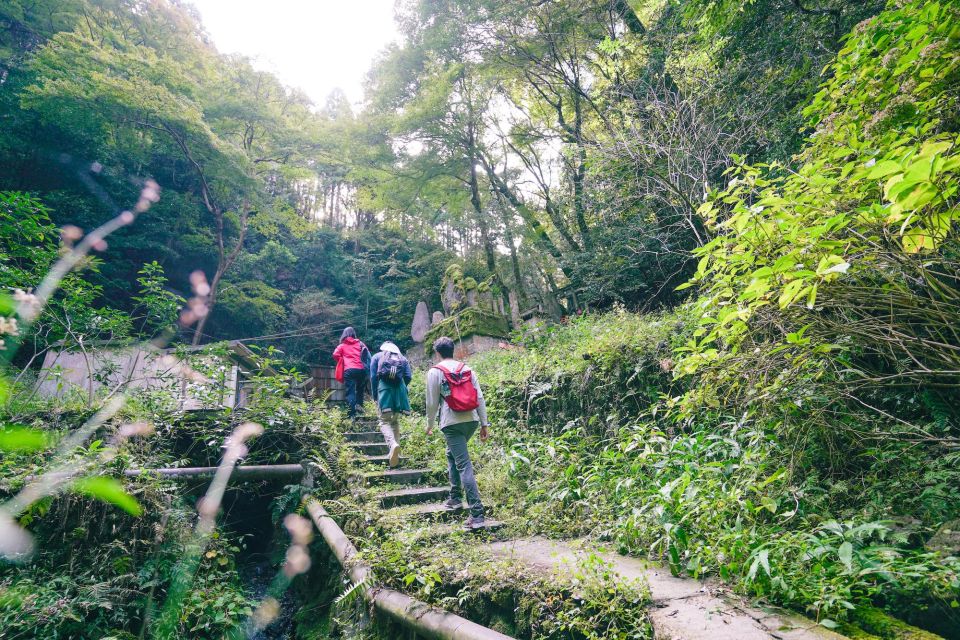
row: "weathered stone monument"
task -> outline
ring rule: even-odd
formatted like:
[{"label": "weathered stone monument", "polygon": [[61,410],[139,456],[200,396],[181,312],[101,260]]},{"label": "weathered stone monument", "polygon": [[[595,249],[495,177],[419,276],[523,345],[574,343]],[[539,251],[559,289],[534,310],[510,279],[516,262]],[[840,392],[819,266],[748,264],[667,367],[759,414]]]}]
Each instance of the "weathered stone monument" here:
[{"label": "weathered stone monument", "polygon": [[416,308],[411,328],[411,338],[417,343],[421,343],[425,341],[426,336],[432,325],[429,310],[426,302],[420,301]]},{"label": "weathered stone monument", "polygon": [[[457,342],[456,357],[463,358],[478,352],[496,348],[509,334],[512,316],[519,318],[519,310],[513,312],[517,304],[514,297],[509,305],[511,316],[506,315],[502,291],[492,278],[480,283],[473,278],[465,275],[460,265],[453,264],[446,269],[440,289],[440,295],[443,311],[436,310],[430,318],[428,306],[423,300],[417,305],[411,327],[411,337],[418,344],[407,352],[412,361],[419,362],[429,357],[428,351],[433,341],[441,335],[449,336]],[[514,326],[519,326],[519,322],[514,321]]]}]

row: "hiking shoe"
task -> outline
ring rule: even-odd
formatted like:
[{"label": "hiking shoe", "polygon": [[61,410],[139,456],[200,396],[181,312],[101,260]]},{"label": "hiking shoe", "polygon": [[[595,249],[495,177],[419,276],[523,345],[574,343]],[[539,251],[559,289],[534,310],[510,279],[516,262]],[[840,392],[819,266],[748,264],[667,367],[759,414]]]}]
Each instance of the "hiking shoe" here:
[{"label": "hiking shoe", "polygon": [[389,454],[389,467],[396,467],[399,462],[400,453],[400,449],[399,445],[395,444],[391,447]]},{"label": "hiking shoe", "polygon": [[475,530],[479,529],[483,527],[485,522],[485,517],[481,515],[482,516],[470,516],[464,524],[464,529],[468,531]]},{"label": "hiking shoe", "polygon": [[444,508],[451,511],[458,510],[462,508],[462,500],[457,498],[450,498],[444,502],[443,505]]}]

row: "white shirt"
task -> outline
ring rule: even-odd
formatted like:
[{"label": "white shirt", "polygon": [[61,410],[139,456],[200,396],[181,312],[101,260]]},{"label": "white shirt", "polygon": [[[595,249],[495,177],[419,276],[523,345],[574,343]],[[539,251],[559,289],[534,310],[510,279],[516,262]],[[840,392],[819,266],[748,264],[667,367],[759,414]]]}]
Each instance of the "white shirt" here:
[{"label": "white shirt", "polygon": [[[433,366],[427,373],[426,384],[426,404],[428,428],[433,428],[437,418],[438,408],[440,413],[440,429],[450,425],[473,421],[477,421],[482,425],[488,425],[485,402],[477,377],[475,373],[471,376],[472,383],[477,392],[478,406],[475,410],[461,412],[453,411],[441,397],[441,386],[445,379],[443,372]],[[438,363],[449,371],[455,371],[462,363],[453,359],[446,359]],[[465,366],[463,371],[472,371],[469,366]]]}]

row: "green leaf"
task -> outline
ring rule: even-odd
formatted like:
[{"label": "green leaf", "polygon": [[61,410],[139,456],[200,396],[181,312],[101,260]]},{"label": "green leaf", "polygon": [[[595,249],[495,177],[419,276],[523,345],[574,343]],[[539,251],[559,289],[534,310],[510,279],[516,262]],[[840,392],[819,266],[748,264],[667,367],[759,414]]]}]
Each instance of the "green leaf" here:
[{"label": "green leaf", "polygon": [[775,514],[777,510],[778,506],[777,502],[769,496],[763,496],[760,501],[762,507],[768,510],[770,513]]},{"label": "green leaf", "polygon": [[867,175],[867,179],[877,179],[885,177],[901,170],[901,165],[899,162],[892,160],[885,160],[878,163],[872,167]]},{"label": "green leaf", "polygon": [[7,316],[12,316],[16,309],[16,305],[11,296],[5,293],[0,293],[0,315]]},{"label": "green leaf", "polygon": [[852,571],[853,548],[850,542],[847,541],[842,543],[838,549],[838,556],[840,560],[844,565],[848,571]]},{"label": "green leaf", "polygon": [[7,451],[14,451],[29,452],[41,450],[47,447],[48,439],[48,434],[45,432],[21,426],[9,426],[0,430],[0,450]]},{"label": "green leaf", "polygon": [[96,476],[81,479],[75,482],[72,487],[75,492],[87,495],[115,505],[120,508],[135,516],[141,515],[142,509],[138,502],[125,491],[119,480],[101,476]]}]

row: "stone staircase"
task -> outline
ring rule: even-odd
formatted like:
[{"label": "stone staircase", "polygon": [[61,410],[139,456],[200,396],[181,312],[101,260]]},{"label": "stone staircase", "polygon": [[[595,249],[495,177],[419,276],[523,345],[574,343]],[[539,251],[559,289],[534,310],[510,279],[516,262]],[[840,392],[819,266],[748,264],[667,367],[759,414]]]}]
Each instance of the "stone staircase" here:
[{"label": "stone staircase", "polygon": [[[466,519],[467,510],[463,508],[450,510],[444,507],[443,503],[449,495],[449,487],[445,484],[439,484],[429,469],[408,467],[409,459],[401,455],[398,467],[362,473],[363,482],[367,485],[382,488],[375,496],[384,515],[406,518],[418,518],[440,521],[458,518]],[[361,462],[388,467],[389,451],[378,428],[376,417],[358,417],[354,423],[356,431],[343,433],[347,444],[358,453]],[[473,531],[492,531],[502,527],[503,523],[488,517],[484,525]]]}]

